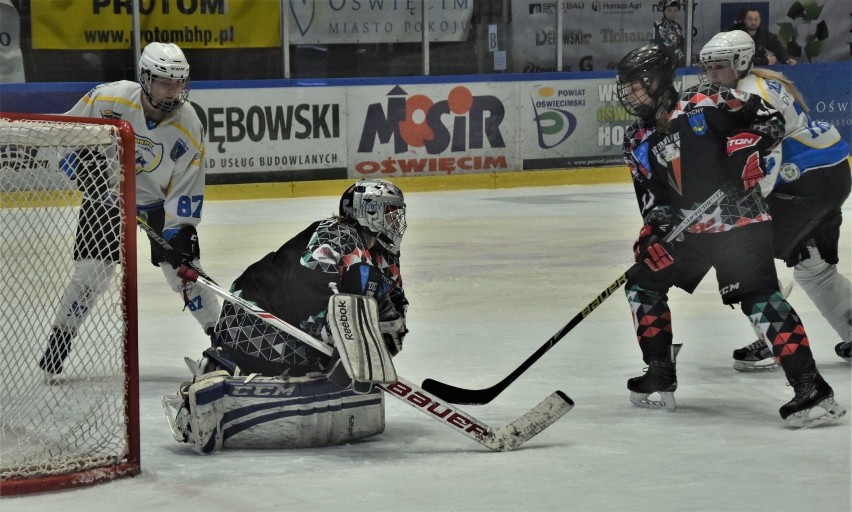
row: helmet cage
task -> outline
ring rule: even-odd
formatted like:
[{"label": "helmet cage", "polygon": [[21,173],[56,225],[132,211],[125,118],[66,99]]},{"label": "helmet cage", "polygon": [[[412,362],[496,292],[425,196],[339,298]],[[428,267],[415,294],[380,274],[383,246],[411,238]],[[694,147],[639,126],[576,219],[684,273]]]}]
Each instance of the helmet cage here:
[{"label": "helmet cage", "polygon": [[[617,85],[617,92],[619,101],[629,114],[643,119],[648,118],[653,115],[656,110],[657,98],[654,93],[654,87],[652,83],[652,78],[647,76],[639,76],[634,79],[623,82],[619,79]],[[643,101],[643,94],[652,101],[650,103]],[[640,89],[633,86],[634,82],[640,84]]]},{"label": "helmet cage", "polygon": [[351,204],[347,197],[349,190],[345,193],[341,203],[341,214],[356,220],[358,224],[365,228],[375,235],[377,240],[384,248],[393,253],[398,254],[407,225],[406,216],[406,207],[401,190],[390,182],[383,180],[372,179],[358,181],[351,189]]},{"label": "helmet cage", "polygon": [[[145,96],[152,106],[165,112],[171,112],[177,109],[187,100],[190,86],[189,71],[189,66],[183,53],[176,44],[150,43],[144,50],[139,63],[140,76],[139,81]],[[163,87],[174,87],[174,84],[180,84],[180,90],[170,99],[157,99],[152,92],[152,84],[157,81],[164,83]]]},{"label": "helmet cage", "polygon": [[649,119],[660,109],[674,83],[675,62],[658,44],[650,44],[629,52],[617,65],[617,92],[619,100],[628,113],[643,119]]}]

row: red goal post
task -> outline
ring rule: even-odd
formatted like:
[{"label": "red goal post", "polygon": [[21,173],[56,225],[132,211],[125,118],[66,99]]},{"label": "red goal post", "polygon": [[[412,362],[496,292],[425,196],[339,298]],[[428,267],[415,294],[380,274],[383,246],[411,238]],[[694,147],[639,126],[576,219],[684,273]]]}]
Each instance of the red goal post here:
[{"label": "red goal post", "polygon": [[[0,113],[0,319],[0,478],[0,496],[41,492],[84,486],[140,473],[135,204],[135,134],[127,121],[50,115]],[[103,293],[88,307],[79,307],[76,300],[65,316],[76,315],[85,319],[75,330],[70,352],[59,375],[47,376],[39,366],[55,322],[64,312],[56,313],[75,268],[75,252],[117,236],[120,248],[118,261],[93,265],[111,269],[93,277]],[[74,172],[73,155],[84,149],[98,156],[86,163],[101,199],[97,199],[110,214],[97,217],[87,236],[77,235],[78,216],[85,199],[91,205],[93,195]]]}]

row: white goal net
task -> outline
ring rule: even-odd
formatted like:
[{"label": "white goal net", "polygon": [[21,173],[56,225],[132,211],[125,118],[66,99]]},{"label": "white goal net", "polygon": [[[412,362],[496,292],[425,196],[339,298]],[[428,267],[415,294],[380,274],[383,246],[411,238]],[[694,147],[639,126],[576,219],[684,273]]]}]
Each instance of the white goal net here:
[{"label": "white goal net", "polygon": [[91,120],[53,116],[25,116],[0,113],[0,348],[0,486],[0,495],[36,492],[89,484],[139,472],[138,407],[138,374],[136,366],[136,283],[134,135],[128,123],[108,120]]}]

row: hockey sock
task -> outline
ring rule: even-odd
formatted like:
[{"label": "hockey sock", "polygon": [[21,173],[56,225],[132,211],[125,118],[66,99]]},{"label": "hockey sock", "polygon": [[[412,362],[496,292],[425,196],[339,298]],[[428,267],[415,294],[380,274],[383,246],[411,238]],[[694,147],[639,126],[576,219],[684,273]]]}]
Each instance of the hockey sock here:
[{"label": "hockey sock", "polygon": [[109,286],[115,274],[115,264],[111,262],[92,259],[76,260],[73,274],[60,301],[53,325],[63,331],[76,333],[98,299]]},{"label": "hockey sock", "polygon": [[839,335],[841,342],[852,341],[852,285],[848,279],[837,271],[837,267],[824,261],[816,248],[808,246],[807,250],[811,256],[795,265],[793,274],[795,280],[812,301],[822,315]]},{"label": "hockey sock", "polygon": [[[186,307],[202,327],[205,332],[215,327],[219,316],[220,309],[220,305],[216,296],[213,292],[208,289],[201,286],[196,286],[191,282],[184,282],[177,274],[174,268],[169,264],[164,262],[159,265],[162,270],[167,282],[172,289],[183,297]],[[199,266],[199,260],[195,258],[194,263]]]},{"label": "hockey sock", "polygon": [[633,320],[637,335],[637,339],[643,354],[643,359],[647,364],[651,357],[666,359],[670,357],[670,347],[672,343],[672,336],[671,313],[667,303],[667,296],[659,292],[645,289],[636,285],[632,285],[625,290],[626,295],[632,311]]},{"label": "hockey sock", "polygon": [[748,315],[755,326],[762,332],[764,337],[772,347],[773,355],[784,370],[788,380],[796,378],[805,373],[816,372],[816,366],[809,345],[809,341],[801,321],[792,306],[785,300],[780,292],[775,292],[767,298],[746,300],[742,301],[742,311]]}]

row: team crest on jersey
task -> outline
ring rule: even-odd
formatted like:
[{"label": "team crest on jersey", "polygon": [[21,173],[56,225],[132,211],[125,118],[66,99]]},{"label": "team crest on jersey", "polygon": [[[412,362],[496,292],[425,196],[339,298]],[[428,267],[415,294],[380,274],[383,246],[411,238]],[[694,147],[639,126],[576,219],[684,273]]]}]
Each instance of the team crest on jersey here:
[{"label": "team crest on jersey", "polygon": [[650,175],[650,164],[648,160],[648,143],[643,141],[640,145],[633,150],[633,154],[636,160],[640,165],[639,170],[647,179]]},{"label": "team crest on jersey", "polygon": [[110,109],[106,109],[108,110],[102,110],[101,112],[101,116],[102,118],[111,119],[122,119],[122,114],[118,112],[116,112]]},{"label": "team crest on jersey", "polygon": [[702,110],[696,110],[698,111],[693,111],[687,114],[687,118],[690,125],[693,131],[697,135],[702,136],[706,134],[707,130],[707,125],[705,117]]},{"label": "team crest on jersey", "polygon": [[162,162],[164,154],[164,148],[161,143],[157,143],[146,137],[137,134],[135,139],[136,155],[136,173],[153,172],[157,169]]},{"label": "team crest on jersey", "polygon": [[670,185],[682,195],[682,182],[681,165],[680,142],[679,133],[675,133],[665,137],[662,141],[653,147],[652,151],[658,163],[669,170],[668,177]]},{"label": "team crest on jersey", "polygon": [[336,252],[327,244],[323,244],[313,250],[312,255],[313,259],[321,263],[332,264],[336,264],[339,259],[340,259],[340,255]]},{"label": "team crest on jersey", "polygon": [[782,164],[779,170],[779,175],[784,181],[788,183],[797,180],[801,176],[801,172],[797,165],[793,163],[788,162]]},{"label": "team crest on jersey", "polygon": [[180,138],[178,138],[170,152],[170,157],[172,161],[175,161],[183,155],[188,151],[188,146],[184,140]]}]

